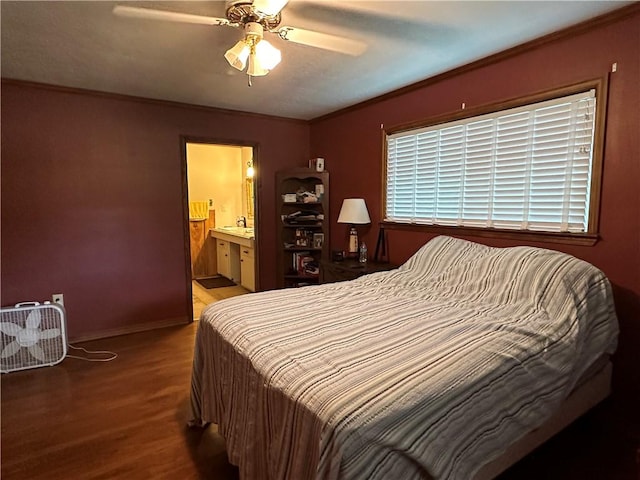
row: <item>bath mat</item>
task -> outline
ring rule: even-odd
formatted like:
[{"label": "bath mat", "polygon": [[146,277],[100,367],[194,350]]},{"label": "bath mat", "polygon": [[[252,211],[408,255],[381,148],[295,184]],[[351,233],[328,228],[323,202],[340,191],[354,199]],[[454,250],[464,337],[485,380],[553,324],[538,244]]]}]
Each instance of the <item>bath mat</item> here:
[{"label": "bath mat", "polygon": [[216,276],[216,277],[197,279],[195,280],[206,289],[210,289],[224,287],[235,286],[236,284],[232,281],[222,276]]}]

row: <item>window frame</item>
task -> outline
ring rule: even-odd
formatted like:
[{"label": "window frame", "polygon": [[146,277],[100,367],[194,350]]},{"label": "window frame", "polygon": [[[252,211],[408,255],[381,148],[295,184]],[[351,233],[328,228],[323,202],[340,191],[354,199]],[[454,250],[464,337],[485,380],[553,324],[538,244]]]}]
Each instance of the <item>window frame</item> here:
[{"label": "window frame", "polygon": [[[381,210],[383,218],[380,225],[387,229],[394,230],[419,231],[437,234],[458,235],[466,235],[480,237],[507,238],[520,240],[593,246],[599,239],[599,219],[602,179],[608,88],[608,77],[602,77],[525,96],[456,111],[382,129],[382,201]],[[588,231],[579,233],[565,233],[479,227],[430,225],[390,221],[385,219],[387,208],[387,168],[388,136],[395,134],[497,112],[588,91],[595,89],[596,109],[593,142],[593,151],[589,206]]]}]

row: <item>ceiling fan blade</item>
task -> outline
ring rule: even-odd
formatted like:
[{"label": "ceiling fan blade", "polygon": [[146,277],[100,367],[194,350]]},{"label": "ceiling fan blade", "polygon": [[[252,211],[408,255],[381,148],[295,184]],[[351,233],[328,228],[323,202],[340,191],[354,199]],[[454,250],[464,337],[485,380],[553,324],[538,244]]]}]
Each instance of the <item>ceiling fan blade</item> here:
[{"label": "ceiling fan blade", "polygon": [[285,40],[318,48],[329,50],[354,56],[359,56],[367,49],[367,45],[363,42],[347,38],[289,26],[283,26],[277,30],[278,35]]},{"label": "ceiling fan blade", "polygon": [[138,18],[169,21],[196,24],[221,26],[226,25],[233,25],[228,19],[175,12],[145,8],[116,5],[113,10],[114,14],[125,17]]},{"label": "ceiling fan blade", "polygon": [[285,7],[289,0],[253,0],[253,8],[257,11],[268,16],[276,15]]}]

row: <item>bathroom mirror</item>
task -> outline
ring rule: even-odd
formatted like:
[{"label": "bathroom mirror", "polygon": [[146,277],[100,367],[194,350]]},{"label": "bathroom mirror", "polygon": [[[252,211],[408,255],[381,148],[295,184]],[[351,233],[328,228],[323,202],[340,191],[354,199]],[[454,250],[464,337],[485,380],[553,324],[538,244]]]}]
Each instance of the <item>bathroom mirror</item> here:
[{"label": "bathroom mirror", "polygon": [[247,219],[254,219],[254,178],[246,178],[245,181],[246,198],[247,212]]}]

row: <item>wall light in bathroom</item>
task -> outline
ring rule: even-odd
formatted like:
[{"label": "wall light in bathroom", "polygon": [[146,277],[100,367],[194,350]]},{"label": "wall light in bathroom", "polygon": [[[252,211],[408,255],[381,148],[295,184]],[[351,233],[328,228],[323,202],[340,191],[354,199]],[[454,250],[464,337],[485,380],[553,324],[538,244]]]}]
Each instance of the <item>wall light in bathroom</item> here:
[{"label": "wall light in bathroom", "polygon": [[253,178],[255,172],[253,167],[252,162],[247,162],[247,166],[248,166],[246,173],[246,177],[249,178]]}]

